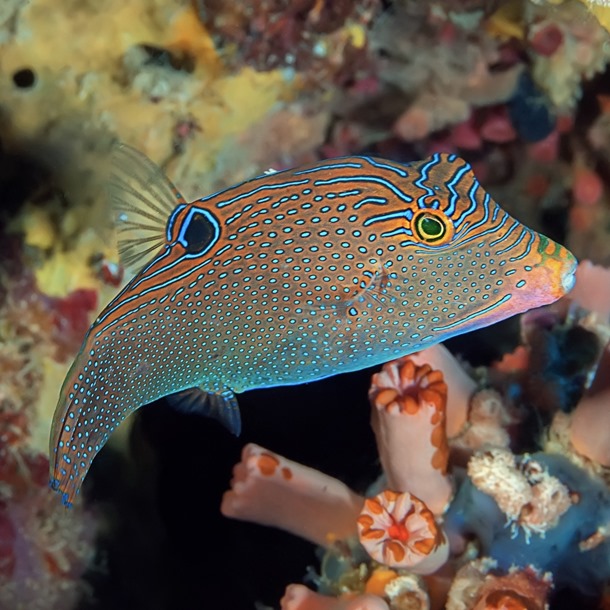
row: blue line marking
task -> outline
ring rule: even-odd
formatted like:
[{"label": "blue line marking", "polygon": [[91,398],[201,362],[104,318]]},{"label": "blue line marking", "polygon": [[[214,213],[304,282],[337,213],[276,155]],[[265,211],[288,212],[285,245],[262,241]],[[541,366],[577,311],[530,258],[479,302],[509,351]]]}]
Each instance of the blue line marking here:
[{"label": "blue line marking", "polygon": [[408,177],[408,172],[397,167],[393,165],[382,163],[371,157],[363,157],[368,163],[377,168],[381,169],[385,169],[391,171],[395,173],[401,177],[406,178]]},{"label": "blue line marking", "polygon": [[384,221],[403,218],[409,220],[411,220],[406,213],[411,212],[411,218],[413,213],[409,210],[399,210],[399,211],[382,214],[368,218],[363,222],[363,226],[369,226],[378,222],[382,222]]},{"label": "blue line marking", "polygon": [[425,207],[424,200],[427,196],[434,196],[434,190],[423,183],[428,180],[428,174],[429,170],[439,164],[441,159],[439,154],[435,153],[428,162],[423,165],[420,169],[420,177],[413,182],[417,187],[426,191],[427,192],[417,198],[417,203],[420,208]]},{"label": "blue line marking", "polygon": [[[466,197],[471,201],[469,208],[461,213],[459,217],[455,219],[454,224],[456,228],[462,223],[464,219],[468,216],[475,210],[477,206],[476,195],[476,190],[478,189],[479,185],[478,181],[475,178],[471,187]],[[486,205],[490,197],[487,193],[484,199],[483,205]]]},{"label": "blue line marking", "polygon": [[464,175],[469,171],[469,167],[465,165],[458,169],[451,180],[446,183],[447,188],[451,194],[450,200],[448,205],[444,211],[450,217],[455,211],[457,202],[459,198],[459,195],[455,188],[456,185],[460,182]]},{"label": "blue line marking", "polygon": [[183,210],[186,206],[186,204],[179,204],[174,210],[170,216],[167,223],[166,230],[166,238],[169,243],[171,240],[171,235],[176,218],[177,214]]},{"label": "blue line marking", "polygon": [[[493,247],[497,245],[499,243],[501,243],[508,239],[512,232],[520,226],[517,222],[513,222],[512,226],[511,226],[505,234],[492,241],[489,243],[489,247]],[[501,252],[496,253],[500,255]]]},{"label": "blue line marking", "polygon": [[294,186],[298,186],[309,183],[309,179],[286,182],[277,184],[268,184],[262,185],[256,188],[227,200],[219,202],[215,204],[218,209],[225,207],[245,198],[249,198],[256,194],[256,193],[268,190],[282,189]]},{"label": "blue line marking", "polygon": [[386,205],[389,201],[385,198],[377,197],[368,197],[361,200],[354,205],[352,209],[357,209],[362,206],[371,203],[377,205]]},{"label": "blue line marking", "polygon": [[[535,240],[535,234],[530,232],[529,231],[530,235],[527,246],[520,256],[512,257],[508,260],[511,262],[515,262],[520,260],[526,257],[530,252],[533,244]],[[526,266],[526,270],[528,270],[527,268]]]},{"label": "blue line marking", "polygon": [[[483,203],[484,213],[483,217],[477,222],[471,225],[467,221],[464,226],[454,237],[454,241],[459,239],[464,236],[468,235],[471,231],[475,230],[481,226],[487,224],[489,216],[490,208],[487,204],[490,200],[490,196],[486,196]],[[496,209],[500,207],[496,205]],[[498,225],[502,227],[502,224]]]},{"label": "blue line marking", "polygon": [[355,177],[339,177],[326,180],[319,180],[314,182],[314,186],[322,186],[347,182],[371,182],[382,185],[390,190],[402,200],[408,203],[412,203],[413,199],[393,184],[387,180],[373,176],[359,176]]},{"label": "blue line marking", "polygon": [[332,170],[338,168],[347,168],[362,169],[362,164],[358,163],[348,162],[346,163],[342,163],[330,164],[302,170],[294,172],[293,173],[294,176],[305,175],[316,172],[321,171]]},{"label": "blue line marking", "polygon": [[[158,301],[154,298],[151,300],[141,304],[118,317],[112,320],[95,334],[96,338],[100,336],[103,332],[109,328],[127,317],[136,313],[141,309],[149,306],[154,304]],[[127,302],[132,299],[128,299],[130,300],[125,301],[122,305]],[[139,294],[135,296],[140,296]]]},{"label": "blue line marking", "polygon": [[402,227],[395,229],[394,230],[381,233],[381,237],[388,238],[386,237],[391,237],[402,234],[407,234],[405,235],[411,236],[413,235],[412,231],[406,228]]},{"label": "blue line marking", "polygon": [[[465,245],[471,242],[479,239],[484,236],[497,231],[500,230],[510,217],[506,214],[502,221],[497,225],[492,227],[486,231],[478,232],[464,240],[459,243],[460,247]],[[468,235],[468,230],[464,235]]]}]

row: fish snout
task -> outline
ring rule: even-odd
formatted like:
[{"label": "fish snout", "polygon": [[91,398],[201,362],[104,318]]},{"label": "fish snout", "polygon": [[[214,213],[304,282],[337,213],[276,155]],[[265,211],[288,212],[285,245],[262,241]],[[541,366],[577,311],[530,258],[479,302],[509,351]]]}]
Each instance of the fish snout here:
[{"label": "fish snout", "polygon": [[546,278],[546,285],[550,296],[555,300],[559,299],[571,291],[575,283],[575,274],[578,263],[576,258],[568,249],[553,241],[541,235],[539,251],[541,258],[540,266],[544,271]]},{"label": "fish snout", "polygon": [[565,294],[569,293],[573,288],[575,284],[576,280],[576,275],[575,275],[578,264],[578,262],[574,255],[571,252],[567,251],[568,257],[566,264],[561,277],[561,285],[563,290]]}]

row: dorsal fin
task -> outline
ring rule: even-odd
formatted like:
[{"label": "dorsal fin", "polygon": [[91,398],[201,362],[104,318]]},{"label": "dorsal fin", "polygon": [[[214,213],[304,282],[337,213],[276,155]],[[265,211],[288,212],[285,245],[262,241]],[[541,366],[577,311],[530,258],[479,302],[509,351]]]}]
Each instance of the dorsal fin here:
[{"label": "dorsal fin", "polygon": [[122,143],[114,144],[111,156],[111,171],[107,186],[110,199],[113,206],[113,218],[116,228],[120,261],[125,268],[134,273],[140,269],[150,253],[159,249],[166,242],[166,228],[168,219],[177,205],[185,203],[184,199],[158,166],[140,152]]}]

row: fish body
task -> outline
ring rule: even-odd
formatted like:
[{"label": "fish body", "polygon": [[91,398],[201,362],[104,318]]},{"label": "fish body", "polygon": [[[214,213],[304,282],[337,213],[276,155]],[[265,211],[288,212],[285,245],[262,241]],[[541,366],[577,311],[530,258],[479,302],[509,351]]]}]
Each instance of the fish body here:
[{"label": "fish body", "polygon": [[292,170],[269,173],[188,204],[149,159],[125,146],[119,146],[114,154],[115,168],[110,184],[123,262],[140,270],[93,323],[61,389],[51,435],[51,480],[68,504],[72,502],[95,455],[122,420],[136,408],[169,394],[184,404],[202,404],[198,397],[208,395],[208,405],[236,432],[240,424],[234,393],[256,388],[301,383],[381,363],[553,301],[573,287],[575,259],[565,248],[522,225],[499,207],[479,184],[467,162],[454,155],[435,155],[423,161],[405,165],[370,157],[350,157],[328,160]]}]

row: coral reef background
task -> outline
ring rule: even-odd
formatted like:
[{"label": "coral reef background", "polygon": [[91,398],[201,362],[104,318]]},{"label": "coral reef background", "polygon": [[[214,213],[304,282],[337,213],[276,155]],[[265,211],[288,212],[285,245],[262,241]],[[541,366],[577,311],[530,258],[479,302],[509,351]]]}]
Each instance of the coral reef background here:
[{"label": "coral reef background", "polygon": [[[574,0],[391,0],[117,1],[6,0],[0,10],[0,610],[23,608],[210,608],[230,610],[277,607],[287,585],[320,570],[314,545],[282,531],[224,517],[218,508],[244,445],[252,442],[321,471],[363,494],[380,472],[380,454],[370,422],[370,369],[297,387],[252,391],[240,396],[244,433],[236,440],[211,420],[172,410],[164,400],[147,407],[123,426],[95,461],[80,504],[68,513],[46,488],[48,432],[60,385],[93,317],[124,281],[125,272],[118,260],[103,184],[111,143],[120,138],[161,164],[187,198],[199,197],[258,174],[325,157],[367,152],[408,163],[439,151],[455,152],[469,161],[486,189],[515,217],[568,246],[578,258],[610,265],[610,35],[610,9],[599,3]],[[591,339],[592,323],[562,325],[567,314],[552,312],[510,321],[448,342],[447,347],[479,371],[479,378],[494,379],[492,361],[519,362],[518,344],[530,351],[527,372],[516,386],[503,379],[505,394],[527,407],[518,428],[509,432],[520,452],[541,450],[540,436],[559,412],[570,415],[598,366],[600,346]],[[599,312],[594,330],[602,346],[608,339],[607,275],[599,275],[583,289],[599,301],[582,307]],[[608,608],[609,600],[568,588],[550,600],[551,608]],[[596,461],[605,469],[609,436],[602,424]]]}]

